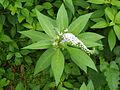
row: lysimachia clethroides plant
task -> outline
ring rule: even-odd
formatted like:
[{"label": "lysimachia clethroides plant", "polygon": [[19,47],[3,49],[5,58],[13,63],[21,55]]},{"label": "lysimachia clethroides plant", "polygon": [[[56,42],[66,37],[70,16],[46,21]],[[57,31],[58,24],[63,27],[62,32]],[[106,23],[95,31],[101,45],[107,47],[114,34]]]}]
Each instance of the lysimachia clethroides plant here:
[{"label": "lysimachia clethroides plant", "polygon": [[46,16],[42,14],[36,9],[35,8],[37,18],[43,30],[43,31],[27,30],[29,31],[21,31],[20,33],[32,39],[33,43],[33,44],[27,46],[22,49],[45,49],[45,51],[40,57],[36,64],[34,72],[34,76],[35,75],[47,68],[50,67],[53,73],[55,79],[56,87],[61,81],[61,77],[63,73],[64,69],[65,59],[63,52],[65,49],[67,52],[70,56],[72,61],[83,70],[86,72],[87,72],[87,67],[91,68],[97,71],[97,70],[94,63],[90,57],[89,55],[92,54],[94,54],[94,50],[92,50],[92,48],[97,46],[101,46],[102,45],[98,43],[99,40],[103,38],[103,36],[90,32],[83,32],[84,29],[89,20],[89,19],[92,14],[92,13],[87,14],[80,16],[72,22],[70,23],[69,21],[67,12],[65,8],[64,4],[62,4],[58,11],[56,20],[51,19],[51,18]]}]

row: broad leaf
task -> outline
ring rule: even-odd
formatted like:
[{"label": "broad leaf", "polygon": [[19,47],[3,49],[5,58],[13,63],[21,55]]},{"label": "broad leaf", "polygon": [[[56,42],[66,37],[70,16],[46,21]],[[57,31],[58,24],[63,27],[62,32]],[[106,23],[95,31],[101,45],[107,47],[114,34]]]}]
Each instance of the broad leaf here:
[{"label": "broad leaf", "polygon": [[116,25],[114,25],[114,31],[119,40],[120,40],[120,26]]},{"label": "broad leaf", "polygon": [[113,5],[120,7],[120,1],[116,0],[112,0],[111,3]]},{"label": "broad leaf", "polygon": [[104,4],[105,2],[105,0],[88,0],[88,2],[96,4]]},{"label": "broad leaf", "polygon": [[48,17],[44,15],[37,10],[36,9],[36,14],[40,24],[43,29],[50,37],[54,38],[56,36],[55,33],[55,29],[54,31],[55,28],[52,23],[48,18]]},{"label": "broad leaf", "polygon": [[85,39],[81,39],[82,42],[88,47],[92,47],[99,46],[103,46],[103,45],[97,42],[90,41]]},{"label": "broad leaf", "polygon": [[116,38],[115,34],[112,29],[111,29],[108,35],[108,41],[111,52],[114,47],[116,43]]},{"label": "broad leaf", "polygon": [[114,19],[114,14],[112,12],[114,11],[109,7],[108,6],[105,10],[105,14],[109,17],[109,19],[113,21]]},{"label": "broad leaf", "polygon": [[62,4],[57,14],[57,23],[59,31],[61,31],[65,30],[68,26],[68,17],[67,13],[63,4]]},{"label": "broad leaf", "polygon": [[90,80],[87,85],[87,89],[90,90],[94,90],[94,86],[92,81]]},{"label": "broad leaf", "polygon": [[51,66],[53,74],[55,78],[56,86],[59,84],[60,80],[61,77],[64,69],[64,57],[61,51],[59,50],[61,49],[57,49],[54,53],[54,55],[52,57]]},{"label": "broad leaf", "polygon": [[81,38],[89,41],[93,41],[94,42],[104,38],[105,37],[96,33],[90,32],[84,32],[86,33],[82,33],[77,36],[80,40]]},{"label": "broad leaf", "polygon": [[85,83],[83,83],[79,90],[87,90],[87,85],[86,87]]},{"label": "broad leaf", "polygon": [[88,13],[90,14],[86,14],[78,17],[76,20],[72,22],[68,28],[69,32],[71,32],[76,35],[78,35],[85,27],[89,19],[92,14],[93,13]]},{"label": "broad leaf", "polygon": [[0,35],[0,41],[7,42],[12,42],[12,39],[8,36],[4,34]]},{"label": "broad leaf", "polygon": [[40,72],[50,66],[51,62],[51,57],[54,53],[54,50],[53,49],[49,49],[45,51],[40,57],[36,64],[34,72],[34,75]]},{"label": "broad leaf", "polygon": [[115,19],[115,23],[120,24],[120,11],[116,14]]},{"label": "broad leaf", "polygon": [[30,45],[27,46],[22,49],[46,49],[52,46],[52,45],[51,41],[46,40],[42,40],[40,41],[39,41]]},{"label": "broad leaf", "polygon": [[115,62],[113,61],[111,62],[109,63],[111,64],[105,63],[107,62],[102,62],[100,66],[101,71],[105,73],[104,74],[108,83],[108,85],[110,89],[111,90],[117,90],[118,88],[119,81],[120,77],[119,78],[120,73],[119,72],[119,68]]},{"label": "broad leaf", "polygon": [[23,83],[20,81],[17,85],[15,90],[25,90]]},{"label": "broad leaf", "polygon": [[49,40],[49,36],[41,32],[30,30],[26,31],[21,31],[20,33],[28,37],[34,41],[39,41],[45,39]]},{"label": "broad leaf", "polygon": [[74,16],[75,9],[74,11],[73,1],[71,0],[63,0],[65,4],[72,13]]},{"label": "broad leaf", "polygon": [[71,58],[75,64],[76,63],[81,69],[85,70],[82,68],[85,68],[87,66],[97,71],[97,70],[94,63],[90,57],[83,51],[79,49],[70,47],[67,48],[67,49],[70,54]]},{"label": "broad leaf", "polygon": [[104,20],[102,20],[98,22],[91,27],[92,28],[104,28],[108,26],[109,24]]}]

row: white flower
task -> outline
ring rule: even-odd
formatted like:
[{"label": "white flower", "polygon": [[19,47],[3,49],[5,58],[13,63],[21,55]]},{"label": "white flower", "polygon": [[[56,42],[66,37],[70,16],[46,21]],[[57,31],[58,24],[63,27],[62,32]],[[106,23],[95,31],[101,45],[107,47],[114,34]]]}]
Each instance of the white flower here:
[{"label": "white flower", "polygon": [[88,54],[92,53],[91,50],[88,49],[81,40],[79,40],[76,36],[71,33],[64,33],[62,36],[62,42],[61,40],[62,43],[69,42],[74,46],[80,47],[81,49],[87,53],[90,53]]}]

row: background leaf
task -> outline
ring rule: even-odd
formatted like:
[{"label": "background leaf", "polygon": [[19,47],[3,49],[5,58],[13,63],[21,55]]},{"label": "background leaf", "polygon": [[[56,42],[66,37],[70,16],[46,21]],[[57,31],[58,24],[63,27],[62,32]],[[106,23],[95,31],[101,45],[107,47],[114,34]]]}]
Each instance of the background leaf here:
[{"label": "background leaf", "polygon": [[114,47],[116,43],[116,37],[112,29],[111,29],[108,35],[108,41],[111,52]]},{"label": "background leaf", "polygon": [[87,90],[87,87],[84,82],[80,88],[80,90]]},{"label": "background leaf", "polygon": [[119,40],[120,40],[120,26],[116,25],[114,25],[114,31]]},{"label": "background leaf", "polygon": [[24,86],[22,82],[19,82],[17,85],[15,90],[25,90]]},{"label": "background leaf", "polygon": [[74,16],[75,11],[74,7],[73,2],[72,0],[63,0],[65,4],[72,13]]}]

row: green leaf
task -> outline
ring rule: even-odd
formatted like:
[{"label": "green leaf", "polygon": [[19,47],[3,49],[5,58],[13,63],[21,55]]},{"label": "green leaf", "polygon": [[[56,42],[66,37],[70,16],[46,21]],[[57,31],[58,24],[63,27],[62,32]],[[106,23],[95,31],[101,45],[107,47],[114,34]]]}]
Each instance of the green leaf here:
[{"label": "green leaf", "polygon": [[[110,90],[117,90],[118,89],[119,79],[120,79],[120,77],[119,77],[120,73],[119,73],[119,68],[117,65],[114,61],[110,62],[110,64],[107,63],[106,62],[101,63],[100,67],[102,72],[104,72],[104,74],[108,83],[108,86],[109,86]],[[103,67],[104,67],[104,68]],[[103,68],[103,69],[102,69]]]},{"label": "green leaf", "polygon": [[59,31],[62,31],[68,27],[68,18],[67,13],[63,4],[62,4],[59,10],[58,9],[57,18],[57,23]]},{"label": "green leaf", "polygon": [[81,38],[89,41],[93,41],[94,42],[104,38],[105,37],[101,35],[96,33],[90,32],[84,32],[86,33],[82,33],[77,36],[80,40]]},{"label": "green leaf", "polygon": [[101,18],[105,13],[103,9],[97,9],[99,10],[95,10],[92,15],[91,18],[94,19]]},{"label": "green leaf", "polygon": [[63,0],[68,9],[72,12],[73,16],[75,12],[73,2],[72,0]]},{"label": "green leaf", "polygon": [[120,40],[120,26],[116,25],[114,25],[114,31],[119,40]]},{"label": "green leaf", "polygon": [[3,4],[3,2],[6,0],[0,0],[0,3]]},{"label": "green leaf", "polygon": [[81,39],[82,42],[88,47],[94,47],[99,46],[103,46],[103,45],[97,42],[90,41],[85,39]]},{"label": "green leaf", "polygon": [[98,22],[91,27],[92,28],[103,28],[108,27],[109,24],[104,20],[102,20]]},{"label": "green leaf", "polygon": [[63,4],[62,4],[59,10],[58,9],[57,18],[57,23],[59,31],[61,31],[65,30],[68,26],[68,17],[67,13]]},{"label": "green leaf", "polygon": [[80,88],[80,90],[87,90],[87,87],[84,82]]},{"label": "green leaf", "polygon": [[64,57],[61,51],[59,50],[61,49],[57,49],[52,57],[51,66],[53,74],[55,78],[56,86],[59,84],[60,80],[61,77],[64,69]]},{"label": "green leaf", "polygon": [[116,14],[115,19],[115,23],[120,24],[120,11]]},{"label": "green leaf", "polygon": [[55,35],[55,29],[54,31],[55,27],[51,24],[53,23],[48,19],[48,17],[42,14],[37,10],[36,11],[37,17],[41,26],[46,33],[51,37],[53,38],[57,35]]},{"label": "green leaf", "polygon": [[109,18],[110,20],[114,21],[114,14],[112,13],[113,11],[110,7],[106,7],[105,12],[105,13]]},{"label": "green leaf", "polygon": [[108,41],[111,52],[114,47],[116,43],[116,38],[115,34],[112,29],[111,29],[108,35]]},{"label": "green leaf", "polygon": [[120,56],[120,46],[116,46],[118,47],[115,47],[113,51],[116,56]]},{"label": "green leaf", "polygon": [[35,67],[34,74],[35,75],[40,72],[44,70],[45,69],[50,66],[51,62],[51,57],[54,53],[54,50],[53,49],[49,49],[47,50],[42,54],[37,62]]},{"label": "green leaf", "polygon": [[120,1],[116,0],[112,0],[111,3],[113,5],[120,7]]},{"label": "green leaf", "polygon": [[47,2],[43,3],[42,7],[46,9],[51,9],[53,7],[51,3],[50,2]]},{"label": "green leaf", "polygon": [[79,6],[85,9],[90,7],[90,4],[84,0],[72,0],[75,6]]},{"label": "green leaf", "polygon": [[8,7],[9,3],[9,1],[8,0],[4,0],[4,2],[2,4],[4,8],[4,9]]},{"label": "green leaf", "polygon": [[5,23],[5,19],[6,19],[4,15],[0,15],[0,24],[4,25],[3,24]]},{"label": "green leaf", "polygon": [[90,57],[83,51],[79,49],[70,47],[67,48],[67,49],[70,54],[71,58],[75,64],[76,64],[82,69],[85,71],[85,69],[87,66],[97,71],[97,70],[94,63]]},{"label": "green leaf", "polygon": [[34,41],[38,41],[46,39],[49,40],[49,36],[43,33],[38,31],[29,30],[27,31],[22,31],[18,32],[28,37]]},{"label": "green leaf", "polygon": [[19,14],[17,15],[19,23],[21,23],[25,18],[23,15]]},{"label": "green leaf", "polygon": [[15,7],[20,8],[22,8],[22,3],[17,1],[15,3]]},{"label": "green leaf", "polygon": [[12,39],[8,36],[4,34],[0,35],[0,41],[7,42],[12,42]]},{"label": "green leaf", "polygon": [[92,14],[93,13],[88,13],[90,14],[86,14],[78,17],[76,20],[72,22],[68,28],[69,32],[74,33],[72,34],[78,35],[85,27],[88,22],[89,19]]},{"label": "green leaf", "polygon": [[50,41],[46,40],[42,40],[40,41],[39,41],[30,45],[27,46],[22,49],[46,49],[52,46],[52,43]]},{"label": "green leaf", "polygon": [[15,90],[25,90],[23,83],[20,81],[17,85]]},{"label": "green leaf", "polygon": [[29,16],[29,10],[26,8],[22,8],[21,11],[22,15],[26,17],[27,19]]},{"label": "green leaf", "polygon": [[87,85],[87,89],[90,90],[94,90],[94,86],[92,80],[90,80]]},{"label": "green leaf", "polygon": [[105,2],[105,0],[88,0],[88,2],[96,4],[104,4]]},{"label": "green leaf", "polygon": [[69,88],[73,88],[73,85],[69,82],[67,81],[63,83],[65,87]]}]

